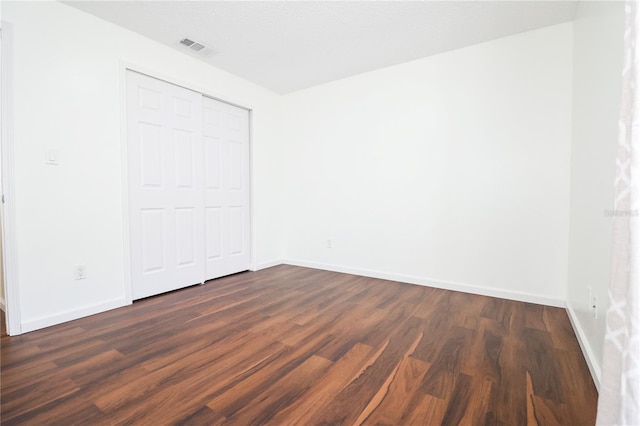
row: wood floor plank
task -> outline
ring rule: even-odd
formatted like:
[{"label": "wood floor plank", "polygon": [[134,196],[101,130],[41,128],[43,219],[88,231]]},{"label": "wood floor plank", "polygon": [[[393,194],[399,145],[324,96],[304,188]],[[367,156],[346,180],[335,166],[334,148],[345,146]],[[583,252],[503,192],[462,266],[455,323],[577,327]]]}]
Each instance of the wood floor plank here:
[{"label": "wood floor plank", "polygon": [[103,414],[99,409],[92,404],[88,403],[72,410],[66,409],[64,403],[75,399],[76,393],[70,393],[49,403],[32,410],[25,412],[18,416],[9,419],[2,417],[2,424],[8,426],[16,425],[25,426],[39,426],[43,425],[52,426],[83,426],[90,423],[91,419],[95,419],[100,418]]},{"label": "wood floor plank", "polygon": [[[325,358],[313,355],[281,379],[265,386],[263,392],[252,398],[251,404],[247,404],[233,414],[233,423],[245,425],[260,425],[264,424],[276,416],[278,412],[287,408],[313,385],[319,377],[325,373],[333,363]],[[215,402],[206,405],[211,408]]]},{"label": "wood floor plank", "polygon": [[581,351],[580,347],[572,328],[569,319],[565,310],[558,308],[544,306],[543,320],[552,340],[553,344],[555,348],[580,353]]},{"label": "wood floor plank", "polygon": [[43,381],[37,382],[28,386],[25,386],[18,390],[3,393],[2,398],[2,415],[3,421],[17,416],[28,409],[36,409],[41,406],[56,400],[79,390],[79,386],[70,379],[66,378],[60,380],[50,381]]},{"label": "wood floor plank", "polygon": [[525,324],[527,328],[532,328],[543,331],[549,331],[545,323],[544,316],[544,306],[535,304],[525,304]]},{"label": "wood floor plank", "polygon": [[355,306],[346,314],[340,319],[331,323],[332,333],[337,338],[320,350],[318,354],[333,361],[337,361],[355,344],[362,340],[366,340],[366,336],[369,331],[378,329],[384,320],[386,312],[382,309],[368,309],[366,305],[361,304]]},{"label": "wood floor plank", "polygon": [[268,387],[273,382],[279,380],[304,363],[321,347],[333,340],[333,336],[327,336],[320,333],[313,335],[299,346],[283,352],[283,356],[270,363],[269,368],[255,369],[251,375],[235,381],[222,388],[215,393],[213,398],[207,405],[212,408],[230,418],[237,412],[252,401]]},{"label": "wood floor plank", "polygon": [[373,412],[379,409],[381,404],[386,400],[387,402],[392,400],[395,395],[392,391],[391,386],[395,383],[402,382],[408,365],[410,365],[409,357],[423,337],[421,332],[406,352],[401,360],[391,372],[376,394],[371,399],[354,424],[360,425],[370,417]]},{"label": "wood floor plank", "polygon": [[285,356],[284,347],[273,344],[241,362],[224,365],[220,368],[216,363],[208,363],[192,373],[182,376],[178,374],[174,381],[168,383],[156,382],[142,394],[134,395],[124,392],[119,395],[115,393],[112,397],[120,398],[119,403],[106,408],[100,407],[105,413],[105,419],[110,423],[120,424],[124,423],[139,424],[158,424],[172,422],[182,418],[206,405],[208,400],[222,387],[248,377],[252,377],[252,372],[264,368],[274,359],[280,359]]},{"label": "wood floor plank", "polygon": [[42,350],[34,344],[26,343],[18,344],[18,339],[22,336],[16,336],[16,341],[12,341],[8,339],[3,339],[2,346],[2,356],[0,364],[0,369],[6,370],[7,369],[18,365],[27,363],[29,359],[34,359],[42,354]]},{"label": "wood floor plank", "polygon": [[485,420],[485,424],[517,425],[526,424],[527,418],[526,375],[526,352],[525,343],[518,338],[507,336],[502,339],[502,346],[498,356],[499,374],[497,385],[492,387],[489,403]]},{"label": "wood floor plank", "polygon": [[30,425],[118,424],[235,425],[264,424],[283,426],[322,424],[405,425],[470,424],[511,425],[534,424],[594,424],[597,393],[568,318],[562,309],[307,268],[282,265],[256,272],[241,273],[136,302],[133,305],[19,336],[0,336],[0,409],[3,424]]},{"label": "wood floor plank", "polygon": [[262,341],[250,336],[243,336],[242,340],[236,340],[228,345],[221,345],[213,348],[205,353],[195,353],[184,358],[184,362],[177,362],[169,364],[148,374],[145,380],[141,380],[125,383],[119,388],[95,400],[95,404],[104,411],[116,411],[127,405],[136,403],[150,398],[154,395],[175,387],[185,386],[189,385],[195,388],[199,386],[207,386],[207,381],[215,379],[214,385],[221,386],[241,374],[245,373],[261,363],[284,351],[287,347],[277,342]]},{"label": "wood floor plank", "polygon": [[[276,425],[292,425],[313,424],[319,416],[330,404],[338,393],[354,380],[358,378],[363,371],[367,360],[371,358],[373,348],[359,343],[353,346],[349,351],[329,368],[326,374],[317,381],[311,389],[287,407],[277,413],[267,424]],[[377,359],[377,354],[371,359]]]},{"label": "wood floor plank", "polygon": [[368,368],[354,381],[336,395],[332,403],[321,415],[318,419],[318,423],[325,424],[353,424],[367,407],[369,403],[388,382],[389,378],[397,371],[397,365],[402,359],[410,354],[422,335],[420,329],[408,325],[390,337],[383,350]]},{"label": "wood floor plank", "polygon": [[177,426],[182,425],[188,426],[189,425],[198,425],[219,426],[224,424],[227,420],[225,417],[205,406],[195,412],[190,414],[183,418],[179,419],[172,423],[172,424]]},{"label": "wood floor plank", "polygon": [[50,373],[54,374],[59,370],[59,366],[55,363],[51,361],[44,361],[39,363],[30,363],[14,368],[12,374],[4,376],[0,385],[2,388],[3,393],[7,394],[17,389],[24,387],[26,383],[33,383]]},{"label": "wood floor plank", "polygon": [[450,424],[454,425],[461,424],[462,419],[465,415],[471,399],[471,377],[461,373],[456,379],[456,383],[447,405],[447,409],[443,418],[442,424]]},{"label": "wood floor plank", "polygon": [[583,405],[582,401],[597,401],[598,394],[588,369],[586,362],[581,353],[556,349],[553,354],[557,365],[557,370],[560,377],[558,381],[562,387],[568,413],[567,417],[568,421],[573,421],[577,424],[590,424],[596,415],[597,404]]},{"label": "wood floor plank", "polygon": [[532,378],[532,383],[534,394],[540,397],[559,403],[564,402],[563,391],[560,382],[560,378],[554,360],[554,353],[552,341],[548,332],[532,329],[527,329],[525,333],[525,342],[527,351],[527,361],[526,368]]},{"label": "wood floor plank", "polygon": [[429,363],[433,363],[443,343],[447,338],[448,332],[452,325],[453,321],[452,317],[448,311],[444,309],[436,309],[431,315],[425,318],[424,337],[412,355],[415,358]]},{"label": "wood floor plank", "polygon": [[437,356],[422,380],[419,390],[421,392],[442,399],[444,399],[453,392],[461,367],[465,344],[470,340],[471,332],[461,327],[452,327],[449,331],[449,335],[443,344]]},{"label": "wood floor plank", "polygon": [[[465,411],[460,421],[460,424],[470,425],[483,424],[485,421],[490,399],[492,389],[494,385],[488,378],[479,375],[471,377],[470,390],[470,397]],[[448,401],[448,406],[452,406],[453,397]]]},{"label": "wood floor plank", "polygon": [[94,424],[105,423],[105,413],[93,404],[101,395],[122,388],[124,383],[135,382],[146,379],[147,372],[137,367],[133,367],[114,374],[105,379],[68,394],[63,397],[34,409],[27,410],[13,419],[17,424],[24,425],[28,424],[39,425],[57,424],[64,425],[67,420],[72,424]]},{"label": "wood floor plank", "polygon": [[406,396],[416,393],[422,379],[430,366],[428,363],[406,356],[399,365],[396,373],[390,377],[388,388],[383,387],[380,393],[381,398],[379,402],[374,399],[369,403],[373,409],[369,412],[365,409],[356,423],[359,424],[382,424],[397,425],[406,424],[406,417],[409,411],[408,406],[412,400]]},{"label": "wood floor plank", "polygon": [[[407,408],[407,412],[403,416],[404,421],[403,425],[423,425],[427,426],[432,425],[441,425],[446,409],[446,401],[435,397],[417,392],[411,397],[411,401]],[[366,421],[365,425],[371,424]]]}]

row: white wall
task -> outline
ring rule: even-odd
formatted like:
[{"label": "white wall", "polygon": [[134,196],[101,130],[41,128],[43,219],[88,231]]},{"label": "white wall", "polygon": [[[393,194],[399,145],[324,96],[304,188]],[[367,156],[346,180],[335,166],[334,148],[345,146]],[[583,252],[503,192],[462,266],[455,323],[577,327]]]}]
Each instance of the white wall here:
[{"label": "white wall", "polygon": [[[573,135],[571,165],[571,198],[567,305],[579,334],[595,377],[599,378],[605,327],[605,318],[608,305],[608,293],[612,240],[612,220],[605,216],[605,210],[612,209],[618,129],[617,125],[620,103],[624,21],[624,2],[580,2],[574,24],[573,124]],[[594,319],[588,311],[589,285],[599,300],[598,319]]]},{"label": "white wall", "polygon": [[[519,299],[562,305],[566,291],[571,119],[572,23],[568,23],[521,34],[349,78],[291,94],[284,98],[283,123],[287,144],[287,167],[286,254],[287,262],[391,278]],[[326,239],[333,239],[333,248],[326,248]]]},{"label": "white wall", "polygon": [[[255,221],[257,265],[282,258],[278,215],[276,209],[280,175],[276,164],[280,154],[276,149],[279,131],[279,97],[273,93],[131,32],[57,2],[2,2],[2,19],[13,25],[15,187],[22,326],[25,331],[120,305],[124,299],[121,158],[121,59],[129,61],[253,109],[253,141]],[[76,264],[87,264],[88,279],[80,281],[73,280],[72,266]],[[45,166],[44,159],[46,149],[56,149],[59,153],[59,166]]]}]

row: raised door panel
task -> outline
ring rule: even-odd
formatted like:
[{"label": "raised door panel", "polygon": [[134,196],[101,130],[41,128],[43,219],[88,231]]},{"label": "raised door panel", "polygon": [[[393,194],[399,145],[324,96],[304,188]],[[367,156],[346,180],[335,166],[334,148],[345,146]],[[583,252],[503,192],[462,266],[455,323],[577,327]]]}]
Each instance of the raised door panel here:
[{"label": "raised door panel", "polygon": [[220,190],[221,186],[221,142],[219,137],[204,136],[204,145],[205,153],[204,157],[205,161],[205,180],[206,190]]},{"label": "raised door panel", "polygon": [[221,257],[223,244],[222,238],[223,234],[222,225],[222,207],[207,207],[206,210],[205,226],[206,230],[206,260],[208,261],[217,259]]},{"label": "raised door panel", "polygon": [[243,254],[245,250],[244,243],[244,207],[240,206],[229,206],[229,247],[230,255],[235,256]]},{"label": "raised door panel", "polygon": [[175,181],[177,189],[193,189],[196,184],[194,175],[197,168],[195,164],[196,158],[195,159],[196,145],[197,141],[195,139],[200,135],[194,135],[192,132],[174,128],[172,138],[173,137]]},{"label": "raised door panel", "polygon": [[145,123],[139,123],[139,131],[140,151],[139,156],[140,166],[140,178],[142,187],[151,188],[159,188],[163,186],[163,178],[162,174],[164,153],[162,143],[162,126]]},{"label": "raised door panel", "polygon": [[176,232],[176,267],[181,268],[193,265],[197,262],[196,252],[197,250],[196,245],[197,241],[195,229],[196,227],[196,208],[175,208]]},{"label": "raised door panel", "polygon": [[141,267],[141,271],[143,275],[151,274],[161,272],[165,270],[165,263],[163,251],[164,245],[164,221],[164,209],[145,208],[140,210],[140,240],[141,242],[140,247],[142,258]]}]

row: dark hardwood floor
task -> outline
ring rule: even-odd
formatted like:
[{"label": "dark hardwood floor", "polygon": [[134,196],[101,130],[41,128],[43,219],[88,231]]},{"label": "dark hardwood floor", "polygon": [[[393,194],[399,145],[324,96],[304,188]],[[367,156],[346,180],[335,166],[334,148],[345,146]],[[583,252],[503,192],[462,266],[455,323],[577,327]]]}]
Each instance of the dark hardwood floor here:
[{"label": "dark hardwood floor", "polygon": [[595,423],[597,393],[566,314],[562,309],[291,266],[280,266],[253,273],[243,273],[138,302],[130,306],[17,337],[1,337],[1,420],[5,425],[140,424],[240,425],[373,424],[400,425],[550,424],[585,425]]}]

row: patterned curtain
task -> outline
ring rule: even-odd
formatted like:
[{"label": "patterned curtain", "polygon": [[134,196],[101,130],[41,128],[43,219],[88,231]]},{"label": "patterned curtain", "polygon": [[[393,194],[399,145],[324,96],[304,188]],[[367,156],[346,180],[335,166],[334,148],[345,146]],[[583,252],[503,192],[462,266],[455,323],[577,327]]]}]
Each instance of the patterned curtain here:
[{"label": "patterned curtain", "polygon": [[638,1],[627,1],[625,7],[626,18],[622,100],[619,127],[619,140],[615,186],[612,273],[609,292],[610,305],[606,319],[607,328],[604,345],[604,359],[597,420],[597,425],[640,425],[640,91],[637,85],[640,81],[640,46],[637,42],[640,31]]}]

